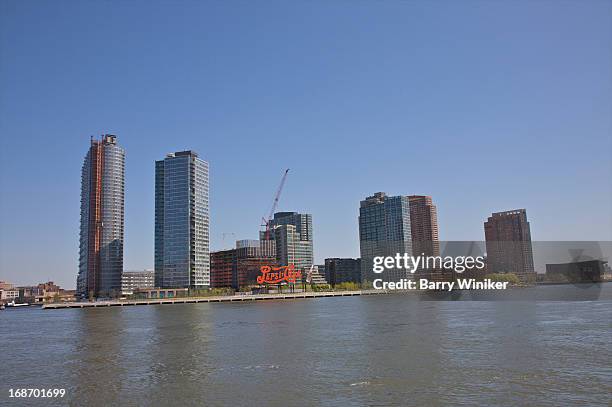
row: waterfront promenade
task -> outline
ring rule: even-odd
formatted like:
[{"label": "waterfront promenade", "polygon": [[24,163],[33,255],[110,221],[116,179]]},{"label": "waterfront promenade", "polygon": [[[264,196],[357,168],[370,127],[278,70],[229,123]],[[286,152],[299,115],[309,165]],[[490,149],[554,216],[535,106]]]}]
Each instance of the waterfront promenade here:
[{"label": "waterfront promenade", "polygon": [[88,308],[146,305],[175,304],[196,303],[227,302],[273,300],[296,299],[300,299],[324,297],[338,297],[380,294],[382,291],[372,290],[360,290],[356,291],[337,291],[315,292],[282,293],[274,294],[243,294],[227,296],[191,297],[183,297],[156,299],[117,300],[86,302],[49,303],[42,306],[43,309]]}]

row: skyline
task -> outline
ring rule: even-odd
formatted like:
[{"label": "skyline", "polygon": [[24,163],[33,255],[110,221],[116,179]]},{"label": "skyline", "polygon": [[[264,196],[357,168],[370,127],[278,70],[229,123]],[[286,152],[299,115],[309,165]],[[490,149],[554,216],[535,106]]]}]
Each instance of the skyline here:
[{"label": "skyline", "polygon": [[437,206],[441,240],[484,240],[483,223],[491,213],[526,207],[534,240],[612,240],[612,162],[611,158],[612,52],[609,48],[609,3],[530,3],[529,12],[523,13],[526,2],[503,4],[470,3],[480,7],[397,3],[344,5],[316,2],[289,7],[271,1],[257,5],[193,4],[179,10],[156,4],[139,20],[142,2],[113,7],[101,4],[6,2],[0,4],[0,132],[3,136],[0,164],[0,279],[22,284],[49,280],[73,288],[78,265],[80,167],[91,136],[114,133],[126,151],[125,270],[153,268],[154,214],[154,161],[172,151],[193,150],[210,163],[211,252],[232,246],[235,240],[256,238],[284,168],[291,168],[278,210],[313,214],[315,264],[328,257],[359,257],[358,225],[359,201],[381,190],[393,195],[430,195]]}]

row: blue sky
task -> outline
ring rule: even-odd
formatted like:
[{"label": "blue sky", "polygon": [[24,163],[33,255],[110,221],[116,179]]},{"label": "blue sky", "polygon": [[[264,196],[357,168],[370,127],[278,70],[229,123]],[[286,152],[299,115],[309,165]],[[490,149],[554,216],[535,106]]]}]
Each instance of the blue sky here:
[{"label": "blue sky", "polygon": [[151,2],[27,1],[5,0],[0,3],[0,279],[24,285],[49,279],[74,288],[77,270],[80,170],[91,134],[114,133],[127,151],[125,269],[152,268],[153,254],[154,161],[175,150],[194,149],[211,164],[211,250],[230,246],[234,238],[256,238],[261,218],[268,211],[283,168],[291,168],[279,209],[313,213],[316,258],[359,256],[357,220],[359,201],[374,192],[432,195],[437,206],[442,240],[483,240],[483,222],[491,212],[526,207],[534,240],[612,240],[612,3],[604,1],[354,1],[271,1]]}]

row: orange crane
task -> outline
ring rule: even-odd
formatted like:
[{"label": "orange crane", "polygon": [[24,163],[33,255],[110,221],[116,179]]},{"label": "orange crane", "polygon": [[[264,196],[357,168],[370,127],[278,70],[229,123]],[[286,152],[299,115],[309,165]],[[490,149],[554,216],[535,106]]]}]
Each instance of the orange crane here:
[{"label": "orange crane", "polygon": [[279,201],[281,193],[285,183],[289,170],[290,169],[286,169],[281,179],[281,181],[274,198],[273,203],[268,216],[267,219],[262,217],[262,222],[263,222],[261,226],[265,226],[265,240],[269,240],[270,232],[270,224]]}]

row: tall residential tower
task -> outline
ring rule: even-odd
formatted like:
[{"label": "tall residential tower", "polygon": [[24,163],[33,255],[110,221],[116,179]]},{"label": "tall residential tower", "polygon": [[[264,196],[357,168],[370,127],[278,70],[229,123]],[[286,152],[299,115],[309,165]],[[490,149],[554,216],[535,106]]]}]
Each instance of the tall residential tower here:
[{"label": "tall residential tower", "polygon": [[504,212],[493,213],[484,224],[487,256],[487,271],[491,273],[515,273],[522,282],[535,282],[535,276],[530,229],[525,209],[518,209]]},{"label": "tall residential tower", "polygon": [[77,278],[77,294],[81,297],[96,297],[111,296],[120,293],[123,267],[124,223],[124,192],[125,150],[118,145],[116,135],[103,135],[100,141],[92,138],[89,150],[85,157],[82,168],[81,191],[79,270]]},{"label": "tall residential tower", "polygon": [[408,197],[410,210],[411,231],[413,250],[414,255],[436,256],[440,256],[440,249],[438,225],[436,208],[430,196],[412,195]]},{"label": "tall residential tower", "polygon": [[210,287],[209,221],[209,167],[207,162],[200,159],[196,153],[190,150],[168,154],[165,159],[156,161],[155,182],[155,283],[158,288],[185,288],[200,289]]},{"label": "tall residential tower", "polygon": [[359,221],[359,226],[362,281],[372,282],[374,278],[381,278],[386,281],[398,281],[402,278],[411,278],[411,274],[405,270],[387,270],[382,274],[373,275],[373,257],[382,256],[394,256],[398,253],[412,255],[412,243],[409,198],[405,196],[388,197],[384,192],[378,192],[360,202]]}]

